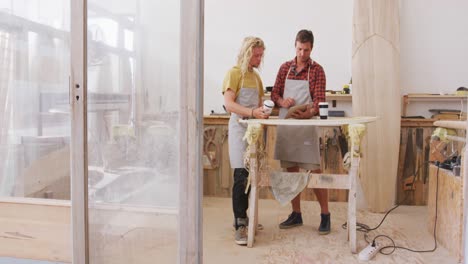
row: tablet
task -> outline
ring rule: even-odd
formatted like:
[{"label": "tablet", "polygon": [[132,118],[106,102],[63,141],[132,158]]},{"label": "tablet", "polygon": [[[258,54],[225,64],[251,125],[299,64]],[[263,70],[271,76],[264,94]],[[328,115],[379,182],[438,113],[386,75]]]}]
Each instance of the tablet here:
[{"label": "tablet", "polygon": [[306,110],[308,104],[301,104],[303,105],[298,105],[290,107],[288,110],[287,115],[286,113],[285,119],[292,118],[293,118],[292,115],[296,110],[300,110],[302,111]]}]

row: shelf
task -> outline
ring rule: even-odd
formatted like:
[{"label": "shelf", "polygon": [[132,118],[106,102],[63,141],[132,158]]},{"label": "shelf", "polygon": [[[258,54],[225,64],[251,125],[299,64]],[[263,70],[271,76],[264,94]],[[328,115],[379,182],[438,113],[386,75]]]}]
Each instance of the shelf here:
[{"label": "shelf", "polygon": [[336,101],[352,101],[352,95],[350,94],[327,94],[326,97],[327,101],[331,101],[329,100]]},{"label": "shelf", "polygon": [[[326,100],[329,101],[335,100],[336,101],[352,101],[352,95],[350,94],[328,94],[327,92],[326,96]],[[271,95],[269,92],[264,94],[263,99],[270,99]]]},{"label": "shelf", "polygon": [[402,116],[406,116],[407,109],[407,105],[412,101],[448,101],[446,102],[455,101],[466,101],[468,97],[468,96],[452,95],[448,95],[428,94],[409,94],[403,96],[402,105]]},{"label": "shelf", "polygon": [[402,96],[408,100],[415,101],[428,101],[437,100],[442,101],[461,100],[465,100],[468,98],[467,96],[453,95],[446,95],[428,94],[410,94]]},{"label": "shelf", "polygon": [[327,93],[326,96],[326,101],[330,101],[332,102],[332,106],[333,108],[337,106],[337,101],[347,102],[351,102],[352,100],[352,95],[350,94],[331,94]]}]

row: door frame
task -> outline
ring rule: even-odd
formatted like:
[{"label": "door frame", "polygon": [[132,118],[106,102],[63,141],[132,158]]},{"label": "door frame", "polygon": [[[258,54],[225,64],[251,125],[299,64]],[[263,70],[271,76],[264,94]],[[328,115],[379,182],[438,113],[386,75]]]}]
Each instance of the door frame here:
[{"label": "door frame", "polygon": [[71,113],[70,167],[71,169],[71,209],[72,243],[72,263],[79,264],[89,264],[89,241],[88,218],[88,197],[87,134],[87,0],[74,0],[70,2],[71,26],[70,36],[71,66],[69,92],[69,98]]}]

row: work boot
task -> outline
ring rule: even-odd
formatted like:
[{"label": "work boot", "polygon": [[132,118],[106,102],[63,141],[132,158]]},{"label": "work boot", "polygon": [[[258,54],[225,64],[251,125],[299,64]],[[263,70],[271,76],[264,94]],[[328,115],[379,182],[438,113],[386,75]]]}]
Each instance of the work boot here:
[{"label": "work boot", "polygon": [[302,214],[293,211],[284,222],[280,223],[279,226],[280,229],[286,229],[291,228],[297,226],[302,226],[303,224],[302,218]]},{"label": "work boot", "polygon": [[330,213],[328,214],[321,214],[321,220],[320,225],[318,230],[320,235],[326,235],[330,233],[331,228]]}]

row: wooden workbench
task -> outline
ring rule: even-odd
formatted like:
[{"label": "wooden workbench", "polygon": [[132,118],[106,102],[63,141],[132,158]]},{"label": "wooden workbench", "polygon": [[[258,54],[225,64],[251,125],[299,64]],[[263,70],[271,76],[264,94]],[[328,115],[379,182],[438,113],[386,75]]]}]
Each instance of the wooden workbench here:
[{"label": "wooden workbench", "polygon": [[[203,192],[204,196],[225,197],[231,197],[232,191],[232,170],[230,166],[228,150],[228,129],[229,115],[212,115],[204,117],[204,129],[211,129],[210,134],[214,130],[214,140],[218,146],[218,151],[215,155],[218,161],[217,167],[212,168],[205,158],[204,181],[204,188]],[[322,166],[324,172],[329,173],[343,173],[342,162],[342,154],[339,147],[332,146],[327,150],[328,160],[325,161],[322,148]],[[276,140],[276,126],[267,126],[266,140],[268,165],[271,169],[278,170],[280,169],[279,161],[273,159],[274,151],[274,143]],[[337,190],[329,190],[329,201],[343,202],[347,202],[348,190]],[[301,199],[308,201],[315,201],[316,197],[312,189],[307,189],[302,192]],[[263,188],[260,192],[260,199],[274,199],[274,198],[269,188]],[[333,129],[326,129],[321,131],[324,139],[326,134],[333,135]]]},{"label": "wooden workbench", "polygon": [[[360,156],[359,152],[355,155],[351,155],[351,163],[348,173],[344,174],[310,173],[310,177],[309,188],[344,189],[349,190],[348,203],[347,229],[351,252],[357,253],[356,242],[356,195]],[[345,125],[349,125],[351,152],[359,151],[360,142],[366,127],[361,125],[376,121],[377,117],[354,117],[352,118],[330,118],[325,120],[319,119],[295,120],[297,119],[262,119],[242,120],[238,121],[249,125],[248,130],[257,130],[261,135],[265,131],[264,127],[275,126],[307,126],[330,127],[337,127]],[[250,162],[249,175],[251,187],[249,195],[249,207],[248,211],[249,221],[247,246],[252,248],[253,244],[258,220],[258,203],[260,182],[261,168],[257,156],[259,143],[255,140],[249,142],[250,156]],[[350,126],[361,126],[362,129],[359,134],[359,129],[354,129]]]}]

